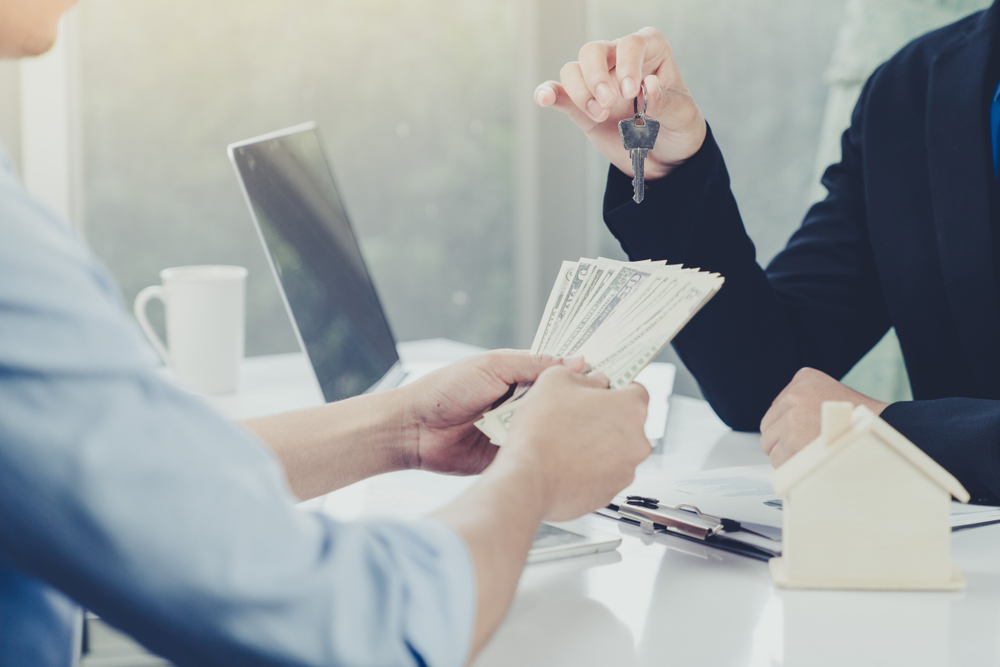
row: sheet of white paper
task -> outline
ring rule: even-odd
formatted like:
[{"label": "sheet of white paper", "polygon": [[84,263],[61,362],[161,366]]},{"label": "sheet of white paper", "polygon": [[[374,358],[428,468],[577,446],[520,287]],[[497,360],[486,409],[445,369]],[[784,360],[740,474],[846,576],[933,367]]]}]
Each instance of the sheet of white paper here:
[{"label": "sheet of white paper", "polygon": [[676,371],[674,364],[661,362],[652,362],[638,374],[635,381],[644,385],[648,391],[650,399],[645,427],[645,434],[648,439],[655,442],[661,440],[665,433],[666,423],[668,416],[668,399],[672,393]]}]

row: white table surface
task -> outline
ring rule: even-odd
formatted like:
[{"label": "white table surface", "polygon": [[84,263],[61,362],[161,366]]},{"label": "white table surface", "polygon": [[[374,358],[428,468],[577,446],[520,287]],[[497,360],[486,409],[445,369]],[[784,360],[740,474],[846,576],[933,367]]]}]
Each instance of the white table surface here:
[{"label": "white table surface", "polygon": [[[623,535],[623,542],[616,552],[527,566],[508,616],[474,664],[478,667],[679,665],[822,666],[904,665],[908,667],[1000,664],[1000,526],[987,526],[954,534],[952,556],[967,578],[968,590],[956,593],[908,593],[783,591],[772,587],[766,564],[667,536],[650,537],[635,528],[590,515],[580,522]],[[659,477],[739,465],[766,463],[757,434],[735,434],[720,422],[706,402],[674,395],[665,437],[638,471],[636,486],[654,489]],[[471,480],[409,471],[375,477],[308,504],[343,520],[375,515],[417,516],[459,494]],[[219,409],[234,416],[249,416],[318,402],[302,358],[281,356],[248,361],[240,394],[210,399]],[[401,345],[404,357],[462,356],[477,351],[470,346],[458,348],[448,341],[423,341],[408,351]]]}]

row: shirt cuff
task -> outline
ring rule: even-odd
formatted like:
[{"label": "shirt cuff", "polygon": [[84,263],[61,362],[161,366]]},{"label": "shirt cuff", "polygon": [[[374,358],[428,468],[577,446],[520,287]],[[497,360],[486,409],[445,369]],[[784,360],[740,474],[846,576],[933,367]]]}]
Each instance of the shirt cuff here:
[{"label": "shirt cuff", "polygon": [[407,558],[396,562],[409,571],[403,573],[409,586],[410,605],[404,623],[406,639],[411,651],[429,667],[462,667],[467,663],[472,641],[476,616],[477,594],[477,580],[471,555],[463,538],[450,526],[439,520],[426,518],[416,521],[377,523],[389,526],[395,540],[404,531],[418,538],[423,545],[421,549],[409,548]]}]

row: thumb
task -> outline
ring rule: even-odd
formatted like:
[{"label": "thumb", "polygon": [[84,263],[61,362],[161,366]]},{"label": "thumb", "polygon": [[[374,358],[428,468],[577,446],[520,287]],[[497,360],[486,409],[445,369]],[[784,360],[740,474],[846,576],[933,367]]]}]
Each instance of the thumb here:
[{"label": "thumb", "polygon": [[495,351],[483,356],[485,368],[491,372],[494,376],[506,384],[529,383],[534,382],[543,371],[554,366],[565,366],[576,372],[582,369],[583,363],[583,358],[564,359],[550,355],[542,355],[532,354],[525,351]]},{"label": "thumb", "polygon": [[603,389],[607,389],[611,386],[609,380],[605,374],[601,372],[592,372],[585,374],[578,374],[573,376],[573,380],[580,386]]}]

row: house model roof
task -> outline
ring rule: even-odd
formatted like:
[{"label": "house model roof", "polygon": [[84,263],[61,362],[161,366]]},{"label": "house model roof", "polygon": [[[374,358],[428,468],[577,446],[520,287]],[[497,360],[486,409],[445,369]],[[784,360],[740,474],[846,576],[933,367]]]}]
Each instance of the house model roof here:
[{"label": "house model roof", "polygon": [[961,502],[968,502],[970,495],[959,481],[925,453],[865,406],[857,406],[851,411],[851,425],[828,444],[823,434],[783,464],[772,476],[772,483],[778,496],[786,497],[793,487],[831,459],[849,450],[851,445],[864,435],[873,434],[898,453],[904,459]]}]

